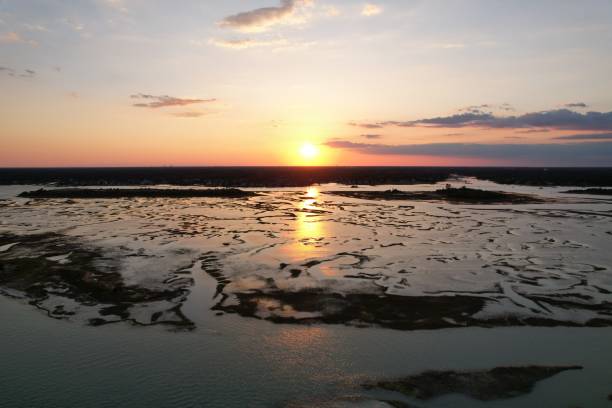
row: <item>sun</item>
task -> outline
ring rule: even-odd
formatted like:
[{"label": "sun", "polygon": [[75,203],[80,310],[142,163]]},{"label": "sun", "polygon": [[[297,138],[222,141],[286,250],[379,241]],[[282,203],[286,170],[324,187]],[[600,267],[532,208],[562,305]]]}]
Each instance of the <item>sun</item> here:
[{"label": "sun", "polygon": [[300,155],[303,159],[307,160],[311,160],[317,157],[319,153],[319,152],[318,148],[311,143],[305,142],[307,143],[302,144],[299,150]]}]

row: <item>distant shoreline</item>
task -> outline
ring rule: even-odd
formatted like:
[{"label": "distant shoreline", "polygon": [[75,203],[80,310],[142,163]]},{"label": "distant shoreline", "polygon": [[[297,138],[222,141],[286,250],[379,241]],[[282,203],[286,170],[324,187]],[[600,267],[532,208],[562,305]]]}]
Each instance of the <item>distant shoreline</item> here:
[{"label": "distant shoreline", "polygon": [[335,183],[349,185],[396,185],[429,184],[441,182],[457,176],[473,177],[502,184],[512,184],[538,186],[559,186],[608,187],[612,186],[612,167],[545,167],[396,167],[391,166],[379,167],[282,167],[278,166],[242,167],[231,167],[104,167],[76,168],[0,168],[0,185],[50,185],[67,187],[84,186],[141,186],[164,185],[219,187],[301,187],[317,184]]}]

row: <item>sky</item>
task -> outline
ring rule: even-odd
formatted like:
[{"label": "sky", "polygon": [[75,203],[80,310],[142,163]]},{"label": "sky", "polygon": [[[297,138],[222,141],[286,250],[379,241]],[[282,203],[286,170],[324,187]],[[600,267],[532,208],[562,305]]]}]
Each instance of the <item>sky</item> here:
[{"label": "sky", "polygon": [[0,167],[254,165],[612,166],[612,2],[608,0],[563,1],[439,0],[78,0],[0,0]]}]

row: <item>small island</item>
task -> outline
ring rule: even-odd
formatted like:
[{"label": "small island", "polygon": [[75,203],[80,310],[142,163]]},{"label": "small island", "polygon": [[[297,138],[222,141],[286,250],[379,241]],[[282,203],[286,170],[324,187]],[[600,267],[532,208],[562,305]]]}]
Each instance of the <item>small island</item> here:
[{"label": "small island", "polygon": [[562,192],[562,193],[567,194],[574,194],[595,195],[599,195],[612,196],[612,189],[610,188],[586,188],[588,189],[576,190],[570,190]]},{"label": "small island", "polygon": [[73,199],[106,199],[129,198],[203,198],[207,197],[222,198],[241,198],[250,197],[258,195],[257,193],[234,188],[212,189],[163,189],[141,188],[137,189],[99,188],[95,189],[79,188],[63,188],[61,189],[42,189],[24,192],[18,195],[19,197],[28,198],[50,198]]},{"label": "small island", "polygon": [[495,191],[490,191],[465,187],[457,188],[447,186],[446,188],[433,191],[403,191],[395,189],[383,191],[334,191],[329,193],[336,195],[354,198],[372,200],[403,200],[426,201],[443,201],[458,204],[534,204],[547,202],[547,200],[530,195]]}]

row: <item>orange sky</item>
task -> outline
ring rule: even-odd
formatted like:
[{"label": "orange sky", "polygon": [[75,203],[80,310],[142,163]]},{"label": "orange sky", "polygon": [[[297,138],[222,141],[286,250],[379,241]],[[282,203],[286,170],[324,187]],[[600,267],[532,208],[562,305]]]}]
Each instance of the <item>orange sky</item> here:
[{"label": "orange sky", "polygon": [[[370,2],[311,0],[267,0],[214,2],[190,0],[177,4],[160,0],[89,0],[77,3],[59,1],[40,8],[29,2],[2,3],[0,18],[0,167],[29,166],[301,165],[410,165],[607,164],[606,153],[612,149],[612,27],[612,3],[596,1],[568,2],[552,9],[537,1],[528,11],[518,3],[508,3],[502,14],[490,1],[478,0],[469,3],[384,1]],[[316,146],[319,154],[308,159],[298,153],[305,142]],[[418,149],[415,145],[431,145],[430,149]],[[549,153],[541,144],[552,145]]]}]

